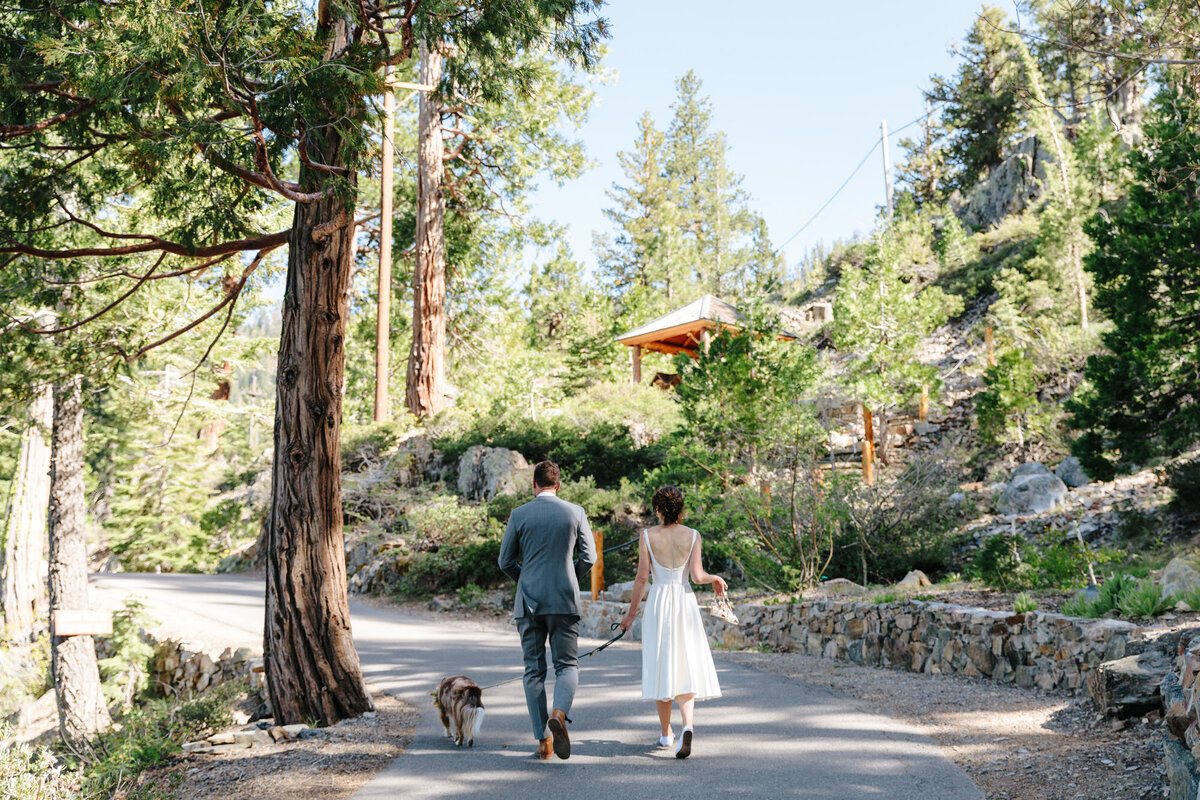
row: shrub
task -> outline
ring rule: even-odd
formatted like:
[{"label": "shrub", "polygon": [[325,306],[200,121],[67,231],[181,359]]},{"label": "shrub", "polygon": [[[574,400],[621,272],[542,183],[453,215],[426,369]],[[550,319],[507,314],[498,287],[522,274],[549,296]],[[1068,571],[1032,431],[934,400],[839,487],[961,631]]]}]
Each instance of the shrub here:
[{"label": "shrub", "polygon": [[1168,486],[1174,491],[1170,506],[1173,511],[1189,514],[1200,514],[1200,459],[1178,463],[1169,469],[1167,477]]},{"label": "shrub", "polygon": [[343,470],[355,472],[381,460],[383,454],[395,446],[401,437],[412,429],[413,423],[412,417],[406,413],[402,416],[386,422],[344,426],[342,430],[342,460]]},{"label": "shrub", "polygon": [[1090,601],[1081,594],[1080,595],[1065,602],[1061,606],[1061,613],[1068,616],[1086,618],[1095,618],[1101,616],[1101,612],[1097,611],[1096,603]]},{"label": "shrub", "polygon": [[1013,603],[1014,612],[1019,613],[1026,613],[1036,611],[1039,607],[1039,601],[1027,592],[1021,592],[1015,596]]},{"label": "shrub", "polygon": [[435,440],[435,446],[451,459],[457,458],[471,446],[482,445],[511,449],[519,452],[531,463],[549,459],[559,464],[565,477],[577,479],[591,476],[601,487],[615,487],[624,478],[635,479],[644,472],[662,463],[665,456],[665,446],[657,442],[638,445],[628,424],[602,420],[589,428],[579,428],[558,419],[541,423],[525,420],[493,426],[481,422],[460,434],[443,436]]},{"label": "shrub", "polygon": [[1200,611],[1200,586],[1195,586],[1190,589],[1178,595],[1176,599],[1185,603],[1191,611]]},{"label": "shrub", "polygon": [[498,566],[500,543],[499,537],[479,539],[470,542],[439,546],[437,550],[417,554],[395,588],[398,595],[410,597],[424,597],[443,592],[456,592],[472,583],[480,587],[497,585],[505,579]]},{"label": "shrub", "polygon": [[154,649],[144,637],[145,628],[155,623],[146,611],[144,604],[130,597],[113,615],[113,633],[107,642],[111,654],[99,662],[105,698],[111,703],[118,703],[125,708],[130,707],[136,697],[146,689],[149,683],[150,662],[154,655]]},{"label": "shrub", "polygon": [[1020,535],[1001,533],[992,536],[986,540],[964,568],[964,572],[968,577],[980,580],[989,586],[1003,590],[1020,585],[1018,573],[1018,569],[1024,562],[1024,555],[1028,553],[1030,546]]},{"label": "shrub", "polygon": [[1117,606],[1123,615],[1136,618],[1154,618],[1175,604],[1174,596],[1163,597],[1160,588],[1153,579],[1144,579],[1135,586],[1127,589],[1117,597]]},{"label": "shrub", "polygon": [[1127,507],[1118,512],[1115,532],[1118,540],[1134,550],[1150,550],[1162,545],[1162,521],[1156,512],[1135,507]]},{"label": "shrub", "polygon": [[1113,610],[1118,610],[1122,596],[1137,586],[1138,582],[1135,577],[1119,572],[1111,577],[1100,586],[1098,598],[1095,602],[1095,609],[1098,616]]},{"label": "shrub", "polygon": [[[10,800],[68,800],[75,797],[73,776],[65,773],[48,749],[19,742],[13,742],[0,749],[0,796]],[[12,734],[11,728],[0,723],[0,740],[7,740]]]}]

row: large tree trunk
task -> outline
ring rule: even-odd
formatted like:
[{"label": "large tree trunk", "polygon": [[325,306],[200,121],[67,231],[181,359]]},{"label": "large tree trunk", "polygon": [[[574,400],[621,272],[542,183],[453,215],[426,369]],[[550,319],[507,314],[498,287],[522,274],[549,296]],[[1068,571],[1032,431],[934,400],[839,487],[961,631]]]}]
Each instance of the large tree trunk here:
[{"label": "large tree trunk", "polygon": [[[278,365],[272,498],[266,538],[266,602],[264,646],[267,683],[273,714],[278,725],[313,720],[329,724],[374,708],[364,683],[350,625],[344,554],[340,440],[344,367],[344,328],[348,314],[353,232],[352,208],[337,194],[318,202],[296,205],[291,236]],[[310,135],[307,151],[326,166],[350,163],[343,141],[326,129]],[[345,23],[336,23],[331,50],[345,43]],[[321,174],[301,169],[301,183],[316,186]]]},{"label": "large tree trunk", "polygon": [[[50,539],[49,580],[51,611],[88,609],[87,558],[84,523],[85,499],[83,476],[83,419],[81,397],[81,379],[77,376],[54,387],[54,397],[49,528]],[[111,722],[102,694],[94,642],[91,636],[58,637],[51,623],[52,670],[62,734],[70,741],[80,741],[107,727]]]},{"label": "large tree trunk", "polygon": [[51,385],[44,385],[36,394],[30,407],[28,421],[22,437],[16,473],[14,477],[6,529],[3,569],[3,606],[6,638],[21,642],[27,641],[39,615],[45,608],[44,572],[48,507],[50,492],[51,433],[53,422],[53,394]]},{"label": "large tree trunk", "polygon": [[[446,307],[446,275],[444,229],[443,161],[444,149],[441,127],[441,106],[429,92],[421,92],[419,109],[418,180],[412,340],[406,382],[406,406],[413,415],[423,417],[441,410],[445,405]],[[423,42],[420,47],[420,83],[436,86],[441,76],[441,55]]]}]

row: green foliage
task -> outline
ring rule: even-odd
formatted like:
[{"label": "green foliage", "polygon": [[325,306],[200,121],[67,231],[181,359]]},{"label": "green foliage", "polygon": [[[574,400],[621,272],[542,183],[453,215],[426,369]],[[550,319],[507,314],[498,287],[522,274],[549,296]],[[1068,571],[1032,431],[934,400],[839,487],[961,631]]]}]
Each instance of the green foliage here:
[{"label": "green foliage", "polygon": [[1193,587],[1177,595],[1175,599],[1186,604],[1191,611],[1200,611],[1200,586],[1193,586]]},{"label": "green foliage", "polygon": [[1097,611],[1096,604],[1085,597],[1082,594],[1063,603],[1060,608],[1062,614],[1072,617],[1087,618],[1097,618],[1103,614]]},{"label": "green foliage", "polygon": [[99,661],[99,666],[105,698],[110,704],[117,703],[124,708],[131,707],[135,699],[143,693],[149,684],[150,663],[154,655],[154,649],[144,636],[146,628],[155,623],[146,610],[144,604],[130,597],[113,615],[113,635],[107,639],[109,656]]},{"label": "green foliage", "polygon": [[246,686],[235,683],[225,683],[191,699],[180,701],[172,698],[148,700],[122,717],[117,725],[102,733],[92,743],[92,747],[82,760],[74,756],[67,756],[65,760],[79,775],[79,797],[84,800],[121,796],[130,791],[138,777],[146,770],[179,752],[181,743],[202,737],[231,724],[231,706],[246,694]]},{"label": "green foliage", "polygon": [[1170,467],[1167,472],[1167,484],[1173,492],[1170,507],[1173,511],[1191,515],[1200,514],[1200,458],[1181,462]]},{"label": "green foliage", "polygon": [[1095,602],[1095,609],[1100,615],[1119,608],[1120,598],[1137,587],[1138,583],[1137,579],[1126,573],[1117,573],[1101,584],[1097,600]]},{"label": "green foliage", "polygon": [[1200,393],[1200,380],[1194,367],[1200,356],[1200,263],[1194,243],[1200,238],[1200,194],[1195,189],[1195,153],[1200,147],[1200,131],[1193,121],[1198,107],[1192,94],[1169,83],[1157,94],[1145,128],[1146,144],[1128,155],[1134,177],[1127,201],[1093,218],[1086,228],[1096,244],[1085,263],[1096,284],[1095,303],[1112,320],[1113,328],[1102,336],[1107,352],[1090,355],[1085,373],[1086,383],[1068,407],[1081,434],[1072,448],[1090,476],[1103,481],[1156,457],[1179,453],[1200,439],[1200,405],[1192,400]]},{"label": "green foliage", "polygon": [[1172,596],[1163,597],[1161,589],[1153,578],[1148,578],[1141,581],[1135,586],[1124,591],[1117,597],[1117,607],[1124,616],[1134,618],[1153,618],[1174,606],[1176,599]]},{"label": "green foliage", "polygon": [[934,76],[930,97],[945,102],[941,118],[949,130],[948,145],[950,160],[955,168],[950,184],[964,190],[970,190],[986,170],[1000,163],[1020,128],[1022,83],[1020,78],[1019,63],[1013,47],[1013,36],[1007,32],[1008,22],[1003,11],[995,7],[984,6],[959,52],[963,57],[958,73],[952,80]]},{"label": "green foliage", "polygon": [[1082,586],[1088,579],[1087,564],[1099,565],[1115,560],[1118,556],[1116,552],[1103,550],[1093,552],[1076,542],[1039,547],[1019,535],[997,534],[986,540],[967,565],[964,571],[969,577],[983,581],[986,585],[1005,591],[1021,589],[1066,589]]},{"label": "green foliage", "polygon": [[506,579],[498,567],[500,548],[500,539],[498,534],[491,537],[439,546],[437,550],[417,553],[395,589],[399,595],[409,597],[424,597],[445,592],[455,592],[463,587],[474,584],[480,587],[495,586]]},{"label": "green foliage", "polygon": [[1014,597],[1013,604],[1013,609],[1015,613],[1021,614],[1036,611],[1039,607],[1039,601],[1028,592],[1021,592]]},{"label": "green foliage", "polygon": [[1008,350],[997,357],[995,365],[988,368],[984,376],[985,389],[977,396],[976,411],[980,432],[985,441],[995,445],[1015,442],[1021,448],[1025,448],[1029,412],[1037,406],[1036,388],[1032,363],[1016,350]]},{"label": "green foliage", "polygon": [[1000,533],[987,538],[964,569],[964,574],[970,578],[981,580],[988,586],[1004,590],[1025,585],[1028,571],[1025,557],[1030,549],[1023,537]]},{"label": "green foliage", "polygon": [[1116,531],[1117,539],[1132,550],[1139,551],[1153,550],[1163,543],[1163,522],[1157,512],[1136,507],[1120,509],[1117,514]]},{"label": "green foliage", "polygon": [[623,478],[636,476],[662,462],[663,454],[662,447],[653,442],[640,446],[635,442],[630,424],[603,420],[589,421],[589,428],[580,428],[563,419],[556,418],[546,422],[519,420],[494,426],[482,420],[467,430],[438,438],[434,445],[450,458],[457,458],[471,446],[478,445],[507,448],[518,451],[531,463],[549,459],[558,463],[568,478],[592,477],[602,487],[618,486]]},{"label": "green foliage", "polygon": [[683,382],[677,389],[686,435],[708,451],[705,460],[711,470],[731,465],[739,472],[749,471],[757,464],[796,463],[806,457],[822,433],[811,404],[804,402],[805,394],[811,391],[820,371],[813,348],[790,341],[778,341],[778,322],[764,318],[753,319],[745,332],[722,327],[711,340],[708,349],[694,360],[681,354],[675,361]]},{"label": "green foliage", "polygon": [[[0,749],[0,795],[9,800],[71,800],[76,797],[74,783],[71,775],[65,774],[49,749],[20,742],[13,742]],[[7,740],[14,733],[7,724],[0,723],[0,740]]]},{"label": "green foliage", "polygon": [[460,603],[465,606],[472,608],[478,606],[483,594],[483,590],[476,584],[472,582],[466,584],[458,589],[457,596]]},{"label": "green foliage", "polygon": [[855,353],[858,357],[848,363],[849,380],[861,398],[878,411],[898,406],[919,395],[923,384],[938,389],[937,368],[921,363],[916,356],[922,339],[962,308],[961,300],[944,292],[937,286],[921,287],[913,274],[914,259],[933,258],[928,250],[932,235],[916,224],[896,224],[878,233],[861,268],[848,266],[843,271],[835,303],[834,340],[839,349]]},{"label": "green foliage", "polygon": [[690,71],[676,81],[677,97],[666,133],[659,131],[648,111],[640,118],[633,150],[617,155],[626,181],[609,189],[608,196],[615,205],[604,212],[614,227],[613,235],[596,237],[597,260],[623,319],[636,325],[705,293],[736,299],[757,283],[780,275],[782,266],[770,243],[764,220],[749,208],[749,196],[742,187],[742,177],[730,169],[726,161],[728,146],[724,133],[711,129],[711,105],[696,74]]}]

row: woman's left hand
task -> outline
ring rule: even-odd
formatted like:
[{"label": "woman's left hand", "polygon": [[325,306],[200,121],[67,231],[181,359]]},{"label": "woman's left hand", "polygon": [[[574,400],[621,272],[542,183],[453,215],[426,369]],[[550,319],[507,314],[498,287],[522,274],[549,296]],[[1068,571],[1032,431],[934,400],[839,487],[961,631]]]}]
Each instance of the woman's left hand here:
[{"label": "woman's left hand", "polygon": [[727,583],[724,579],[719,576],[713,576],[712,585],[715,591],[718,596],[725,594],[728,588]]}]

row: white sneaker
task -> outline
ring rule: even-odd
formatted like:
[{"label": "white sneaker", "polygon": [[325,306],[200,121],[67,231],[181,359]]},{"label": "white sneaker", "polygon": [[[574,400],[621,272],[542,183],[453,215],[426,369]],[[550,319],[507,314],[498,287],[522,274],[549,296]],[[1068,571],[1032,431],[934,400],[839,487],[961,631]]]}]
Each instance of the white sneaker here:
[{"label": "white sneaker", "polygon": [[675,739],[674,734],[669,734],[666,736],[660,736],[659,740],[659,745],[662,747],[670,747],[674,745]]}]

